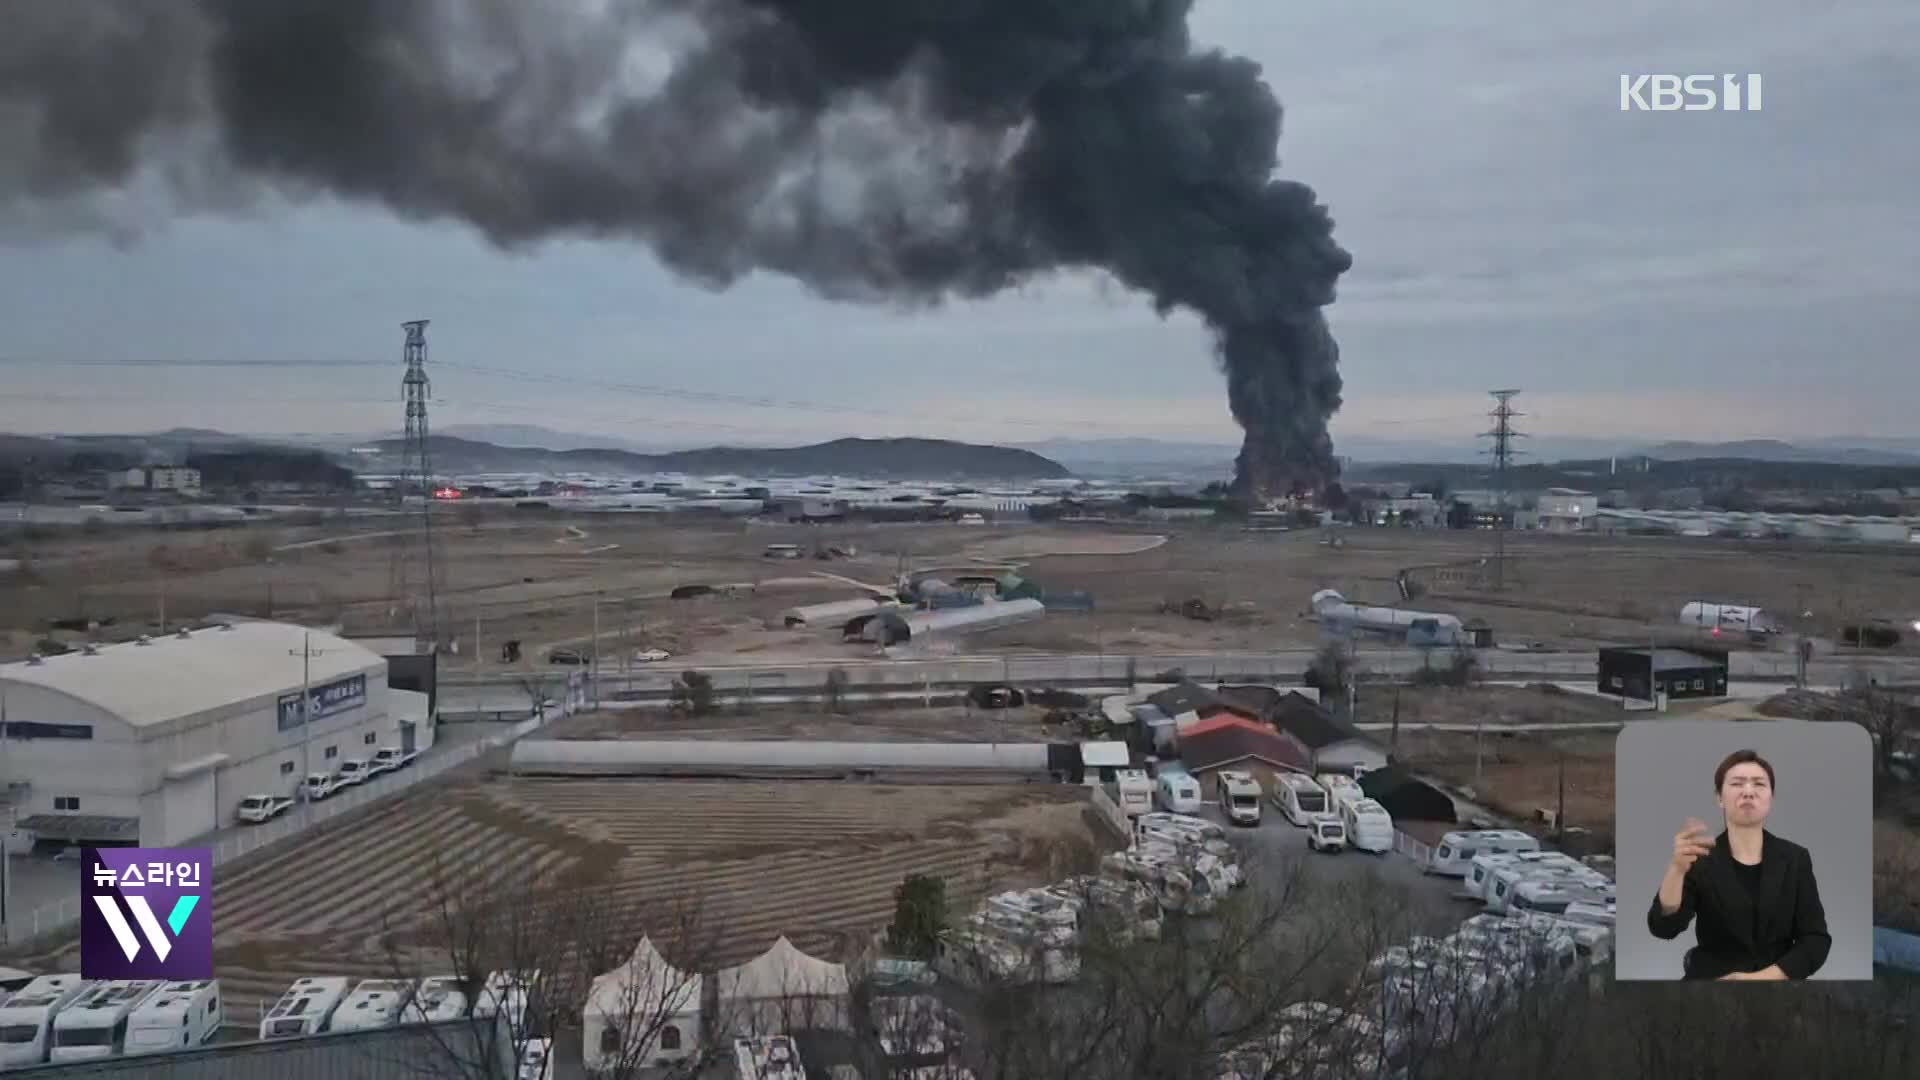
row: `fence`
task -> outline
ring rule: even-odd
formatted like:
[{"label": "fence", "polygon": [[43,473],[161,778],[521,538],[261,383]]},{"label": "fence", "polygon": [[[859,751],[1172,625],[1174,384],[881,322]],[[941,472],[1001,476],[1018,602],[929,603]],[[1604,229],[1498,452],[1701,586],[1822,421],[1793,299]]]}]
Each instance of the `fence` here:
[{"label": "fence", "polygon": [[1092,790],[1092,805],[1096,812],[1113,827],[1121,838],[1130,840],[1133,832],[1132,822],[1129,816],[1106,791],[1104,785],[1096,785]]},{"label": "fence", "polygon": [[[244,827],[210,846],[215,867],[299,836],[315,825],[340,817],[471,762],[540,728],[547,718],[536,714],[501,732],[437,752],[429,751],[411,766],[398,772],[386,773],[324,800],[299,804],[278,821]],[[80,919],[81,900],[77,894],[55,903],[46,904],[6,921],[5,944],[10,945],[25,943],[76,924]],[[179,846],[198,846],[192,840]]]},{"label": "fence", "polygon": [[1395,830],[1394,850],[1408,857],[1423,869],[1431,865],[1432,846],[1399,830]]}]

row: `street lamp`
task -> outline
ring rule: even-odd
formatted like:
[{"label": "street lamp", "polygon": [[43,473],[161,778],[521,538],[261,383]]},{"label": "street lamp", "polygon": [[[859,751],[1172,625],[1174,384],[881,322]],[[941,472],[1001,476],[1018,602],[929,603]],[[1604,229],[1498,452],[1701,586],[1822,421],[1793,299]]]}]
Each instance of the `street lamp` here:
[{"label": "street lamp", "polygon": [[303,634],[303,647],[298,650],[289,650],[288,655],[302,658],[302,689],[297,712],[302,732],[302,769],[297,790],[301,797],[303,815],[310,823],[312,814],[310,794],[307,789],[308,778],[311,774],[310,761],[311,722],[311,658],[325,654],[324,650],[317,651],[311,648],[311,636],[310,631]]}]

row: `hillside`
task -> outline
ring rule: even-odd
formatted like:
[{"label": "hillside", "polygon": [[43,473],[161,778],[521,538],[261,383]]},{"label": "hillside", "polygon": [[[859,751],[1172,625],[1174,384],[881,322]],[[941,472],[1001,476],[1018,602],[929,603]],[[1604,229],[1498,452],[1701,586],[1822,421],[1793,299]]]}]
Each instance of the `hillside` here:
[{"label": "hillside", "polygon": [[[1693,487],[1709,492],[1756,492],[1784,490],[1831,493],[1837,496],[1882,489],[1920,487],[1920,465],[1849,464],[1813,461],[1789,462],[1737,457],[1678,460],[1630,459],[1518,464],[1510,472],[1511,487],[1518,492],[1564,487],[1596,492],[1619,489],[1635,493]],[[1422,486],[1438,485],[1448,490],[1486,489],[1492,482],[1487,466],[1402,463],[1356,466],[1347,476],[1355,484],[1393,480],[1409,481]]]},{"label": "hillside", "polygon": [[[955,478],[1021,480],[1070,477],[1072,473],[1060,463],[1023,449],[928,439],[839,439],[824,443],[790,448],[718,447],[652,454],[609,448],[551,450],[535,447],[512,447],[438,435],[431,440],[430,450],[436,470],[465,471],[598,471],[637,473],[739,474],[753,476],[839,475],[911,479]],[[383,440],[376,444],[383,458],[398,458],[404,446],[400,440]]]}]

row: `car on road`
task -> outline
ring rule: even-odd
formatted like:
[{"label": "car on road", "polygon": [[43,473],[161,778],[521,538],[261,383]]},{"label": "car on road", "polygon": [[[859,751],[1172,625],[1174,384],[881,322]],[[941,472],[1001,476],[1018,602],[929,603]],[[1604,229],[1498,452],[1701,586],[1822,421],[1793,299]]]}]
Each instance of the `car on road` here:
[{"label": "car on road", "polygon": [[299,788],[299,795],[307,801],[320,801],[330,797],[339,790],[339,785],[334,775],[330,773],[317,772],[308,774]]},{"label": "car on road", "polygon": [[671,658],[671,653],[666,650],[658,648],[650,648],[637,651],[633,655],[633,661],[637,663],[647,663],[663,661]]},{"label": "car on road", "polygon": [[235,811],[239,820],[249,823],[263,823],[290,809],[294,804],[294,799],[263,794],[256,794],[243,797]]},{"label": "car on road", "polygon": [[1308,845],[1311,850],[1322,852],[1336,852],[1344,850],[1347,845],[1347,838],[1344,824],[1339,816],[1329,813],[1320,813],[1312,816],[1306,824]]},{"label": "car on road", "polygon": [[410,765],[419,755],[418,751],[406,751],[396,747],[380,747],[370,760],[369,764],[373,775],[394,771]]},{"label": "car on road", "polygon": [[354,786],[363,783],[374,775],[370,760],[364,759],[350,759],[340,764],[336,777],[336,785],[340,787]]},{"label": "car on road", "polygon": [[549,651],[547,659],[549,663],[555,665],[580,666],[588,664],[591,658],[590,651],[571,648],[557,648]]}]

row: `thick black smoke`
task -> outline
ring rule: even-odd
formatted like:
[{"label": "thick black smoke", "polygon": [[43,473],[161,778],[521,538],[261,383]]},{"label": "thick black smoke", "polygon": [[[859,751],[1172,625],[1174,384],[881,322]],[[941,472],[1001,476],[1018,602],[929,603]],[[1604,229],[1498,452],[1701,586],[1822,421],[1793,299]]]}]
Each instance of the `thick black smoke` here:
[{"label": "thick black smoke", "polygon": [[1254,62],[1191,47],[1188,0],[252,0],[12,0],[0,51],[0,209],[83,207],[158,185],[174,205],[221,207],[260,187],[377,201],[408,217],[464,220],[509,249],[567,232],[641,239],[674,269],[717,288],[759,269],[791,275],[828,297],[902,304],[995,293],[1045,271],[1100,267],[1169,310],[1190,308],[1215,330],[1233,413],[1246,431],[1236,477],[1244,491],[1312,490],[1335,475],[1327,422],[1341,403],[1336,348],[1322,314],[1351,258],[1331,238],[1331,220],[1308,187],[1274,179],[1281,110]]}]

